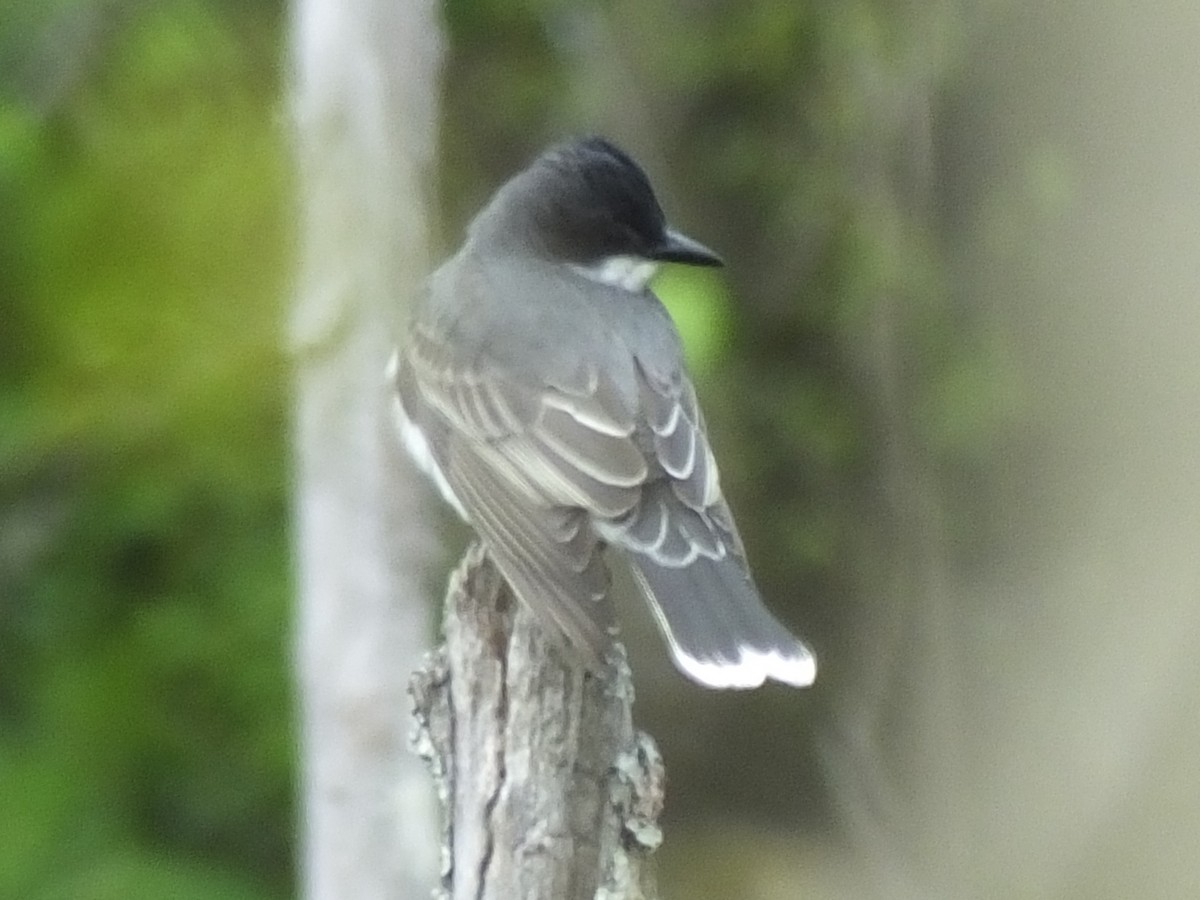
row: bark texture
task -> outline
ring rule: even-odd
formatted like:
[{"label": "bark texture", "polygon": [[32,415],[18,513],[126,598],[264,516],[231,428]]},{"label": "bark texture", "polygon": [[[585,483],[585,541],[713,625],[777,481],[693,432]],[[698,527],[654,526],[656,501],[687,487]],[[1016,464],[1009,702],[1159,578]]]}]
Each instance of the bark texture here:
[{"label": "bark texture", "polygon": [[445,643],[414,678],[412,688],[415,705],[414,747],[431,768],[444,811],[442,897],[454,900],[653,900],[657,896],[649,856],[662,840],[657,821],[663,803],[664,769],[653,740],[632,725],[633,689],[623,649],[615,644],[605,673],[597,678],[564,663],[559,650],[524,606],[514,601],[504,581],[476,543],[451,577],[446,604]]}]

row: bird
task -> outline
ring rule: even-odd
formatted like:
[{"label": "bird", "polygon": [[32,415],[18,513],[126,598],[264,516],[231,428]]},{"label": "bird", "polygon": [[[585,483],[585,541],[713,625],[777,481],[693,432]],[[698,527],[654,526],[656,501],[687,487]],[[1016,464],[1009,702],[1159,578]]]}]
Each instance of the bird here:
[{"label": "bird", "polygon": [[744,547],[720,484],[718,470],[676,327],[648,284],[662,263],[710,267],[724,264],[714,251],[669,226],[645,171],[626,153],[604,137],[588,136],[553,145],[501,186],[468,226],[462,246],[430,276],[414,305],[405,338],[387,365],[397,427],[406,450],[456,512],[474,529],[505,581],[550,635],[588,670],[599,671],[615,634],[606,551],[624,554],[678,670],[702,687],[754,689],[769,680],[805,688],[816,678],[816,655],[767,609],[751,576]]}]

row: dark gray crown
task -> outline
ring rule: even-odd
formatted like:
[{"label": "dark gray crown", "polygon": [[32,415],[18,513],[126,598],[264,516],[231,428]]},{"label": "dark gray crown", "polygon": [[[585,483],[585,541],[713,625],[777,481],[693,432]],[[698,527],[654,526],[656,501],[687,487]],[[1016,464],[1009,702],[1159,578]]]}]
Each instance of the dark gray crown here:
[{"label": "dark gray crown", "polygon": [[589,262],[612,255],[625,254],[651,257],[665,239],[666,221],[646,174],[630,156],[603,138],[592,136],[554,146],[543,153],[524,174],[531,182],[526,188],[533,200],[530,209],[534,226],[550,252],[557,257],[579,262]]},{"label": "dark gray crown", "polygon": [[591,136],[552,146],[500,189],[493,200],[470,227],[471,234],[495,248],[508,247],[541,254],[558,261],[588,264],[610,257],[623,255],[696,265],[721,265],[720,257],[697,242],[670,229],[645,172],[629,155],[602,137]]}]

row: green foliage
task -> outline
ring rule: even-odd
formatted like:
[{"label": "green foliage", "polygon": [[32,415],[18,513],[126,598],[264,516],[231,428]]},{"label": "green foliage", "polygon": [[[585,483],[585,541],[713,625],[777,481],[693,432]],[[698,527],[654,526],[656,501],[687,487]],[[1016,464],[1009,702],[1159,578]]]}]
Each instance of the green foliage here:
[{"label": "green foliage", "polygon": [[47,107],[17,93],[0,110],[4,326],[0,333],[0,497],[9,498],[0,514],[1,643],[0,795],[6,840],[0,843],[0,897],[265,897],[290,895],[293,745],[288,668],[284,364],[277,346],[278,308],[284,285],[286,154],[277,121],[278,9],[232,10],[200,2],[158,5],[125,23],[92,9],[97,62]]},{"label": "green foliage", "polygon": [[729,350],[728,337],[729,299],[721,278],[710,270],[680,266],[667,266],[655,279],[654,290],[667,308],[679,331],[693,374],[699,376],[718,363]]}]

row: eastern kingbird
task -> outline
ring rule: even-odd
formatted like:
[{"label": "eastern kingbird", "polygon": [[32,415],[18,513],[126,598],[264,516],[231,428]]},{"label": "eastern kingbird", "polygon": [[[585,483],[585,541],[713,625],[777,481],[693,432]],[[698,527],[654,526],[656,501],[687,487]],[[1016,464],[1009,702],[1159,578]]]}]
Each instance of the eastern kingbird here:
[{"label": "eastern kingbird", "polygon": [[723,262],[712,250],[668,227],[647,177],[631,157],[602,138],[592,137],[552,147],[504,185],[469,226],[463,248],[434,272],[414,311],[407,342],[389,364],[403,443],[450,503],[475,530],[517,597],[592,668],[598,668],[614,629],[603,550],[608,544],[625,553],[679,669],[698,683],[715,688],[754,688],[769,678],[801,687],[813,683],[815,656],[765,608],[751,579],[741,539],[720,488],[716,466],[673,322],[647,284],[661,262],[717,267]]}]

